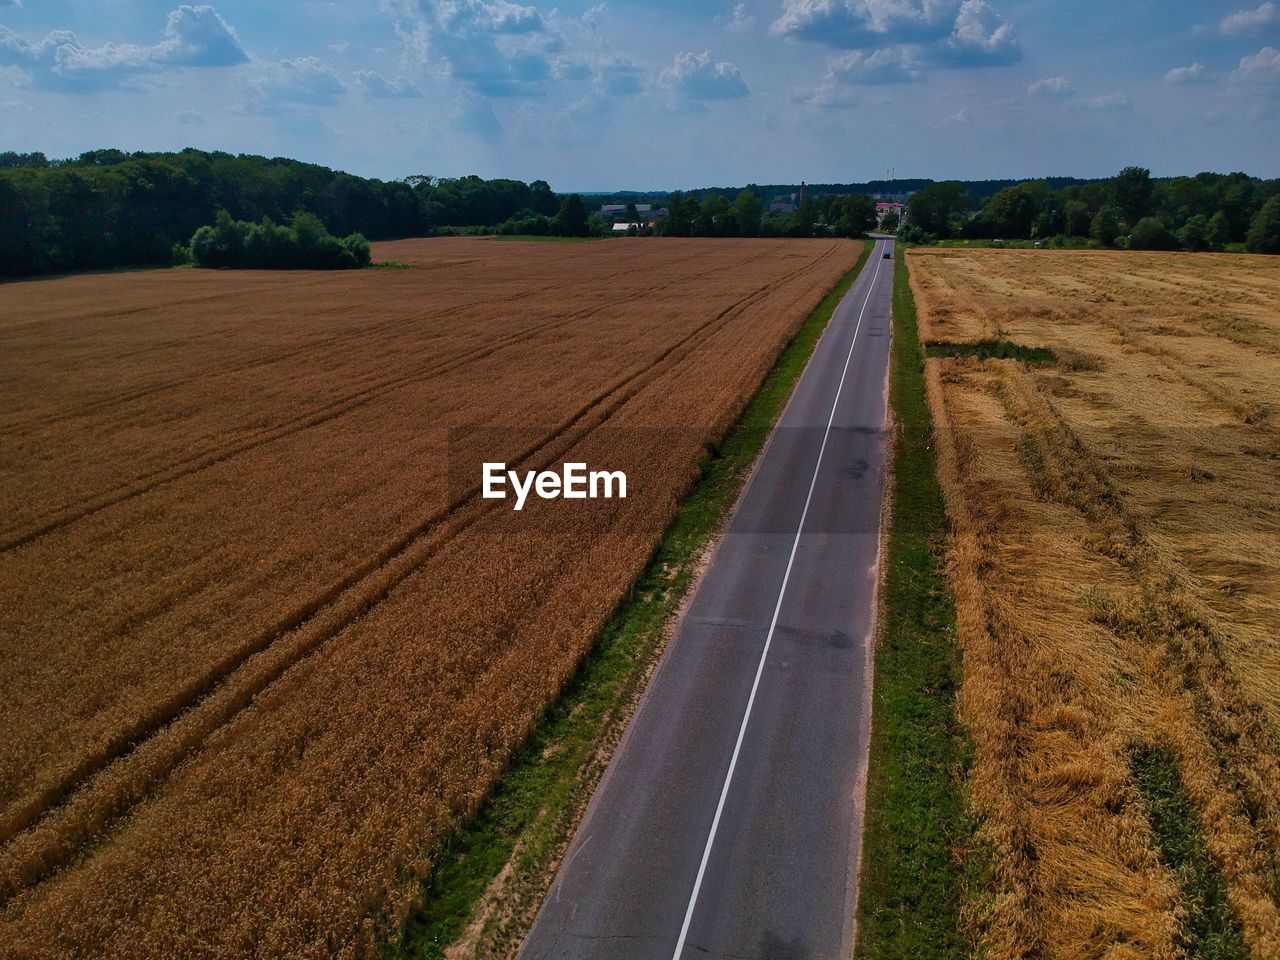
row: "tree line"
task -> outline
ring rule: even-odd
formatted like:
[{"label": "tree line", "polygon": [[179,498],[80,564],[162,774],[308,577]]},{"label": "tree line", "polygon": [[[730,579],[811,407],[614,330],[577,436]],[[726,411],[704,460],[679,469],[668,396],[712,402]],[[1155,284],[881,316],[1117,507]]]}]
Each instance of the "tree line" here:
[{"label": "tree line", "polygon": [[522,209],[554,217],[562,202],[545,181],[417,176],[395,181],[369,179],[294,160],[188,149],[175,153],[127,153],[117,150],[90,151],[70,160],[49,160],[41,154],[0,153],[0,274],[19,275],[170,262],[175,244],[187,244],[200,227],[212,224],[221,209],[233,220],[259,225],[265,216],[277,224],[290,223],[298,211],[314,214],[339,237],[358,233],[375,240],[449,232],[459,228],[500,224]]},{"label": "tree line", "polygon": [[1045,181],[1029,181],[1006,187],[984,201],[971,195],[959,181],[935,183],[913,194],[907,202],[908,224],[901,237],[918,243],[940,239],[1005,240],[1035,240],[1055,245],[1125,246],[1132,249],[1196,251],[1242,249],[1260,253],[1280,253],[1280,180],[1261,180],[1242,173],[1201,173],[1193,176],[1154,180],[1147,169],[1131,165],[1110,179],[1055,188]]},{"label": "tree line", "polygon": [[875,199],[865,194],[835,194],[805,195],[792,211],[781,213],[768,212],[765,207],[761,188],[750,186],[739,191],[732,202],[720,192],[709,193],[699,198],[678,192],[670,194],[667,201],[668,216],[656,222],[655,232],[665,236],[780,237],[844,236],[860,237],[876,225]]}]

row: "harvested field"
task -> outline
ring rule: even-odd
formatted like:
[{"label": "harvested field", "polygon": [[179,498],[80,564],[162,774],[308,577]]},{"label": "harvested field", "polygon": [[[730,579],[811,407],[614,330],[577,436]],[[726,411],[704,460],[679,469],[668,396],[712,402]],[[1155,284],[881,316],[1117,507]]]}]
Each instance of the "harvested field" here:
[{"label": "harvested field", "polygon": [[[0,943],[15,956],[361,956],[405,914],[438,841],[478,803],[642,567],[694,476],[706,443],[720,438],[808,312],[858,257],[852,241],[621,240],[598,244],[519,244],[460,239],[384,243],[375,256],[410,263],[407,269],[337,274],[171,271],[81,277],[0,286],[4,458],[0,463],[0,729]],[[479,499],[480,460],[534,469],[575,461],[628,474],[627,500],[531,501],[518,516],[508,502]]]},{"label": "harvested field", "polygon": [[1280,259],[1214,255],[933,249],[908,253],[922,339],[931,344],[998,342],[1052,350],[1053,362],[938,355],[927,361],[926,380],[939,441],[939,467],[953,527],[950,561],[964,662],[961,708],[973,742],[972,795],[994,863],[992,897],[974,907],[974,929],[993,957],[1276,957],[1280,955],[1280,449]]}]

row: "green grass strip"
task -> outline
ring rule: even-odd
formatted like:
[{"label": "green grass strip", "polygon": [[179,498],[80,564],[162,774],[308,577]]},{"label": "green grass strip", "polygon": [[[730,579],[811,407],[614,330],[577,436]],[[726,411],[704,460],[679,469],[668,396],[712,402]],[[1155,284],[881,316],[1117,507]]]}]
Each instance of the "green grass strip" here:
[{"label": "green grass strip", "polygon": [[1165,749],[1149,748],[1134,752],[1131,767],[1135,784],[1142,795],[1161,859],[1177,876],[1182,890],[1185,915],[1179,943],[1189,958],[1200,960],[1248,960],[1250,954],[1245,944],[1242,925],[1232,912],[1220,874],[1210,855],[1198,825],[1194,809],[1182,783],[1175,758]]},{"label": "green grass strip", "polygon": [[957,718],[956,697],[961,671],[953,597],[944,576],[943,561],[947,520],[932,444],[932,424],[924,393],[924,361],[902,245],[898,245],[898,260],[894,280],[890,400],[895,418],[892,509],[888,524],[883,592],[884,618],[875,658],[873,714],[859,900],[857,957],[878,960],[965,957],[971,952],[960,921],[972,867],[965,854],[971,849],[974,825],[967,813],[963,787],[968,763],[968,745]]},{"label": "green grass strip", "polygon": [[564,691],[516,757],[477,816],[446,844],[425,884],[423,904],[406,923],[400,941],[386,945],[381,953],[389,960],[442,958],[446,947],[460,937],[474,917],[482,894],[519,848],[516,872],[541,875],[571,828],[580,773],[639,684],[669,622],[693,580],[696,562],[710,539],[729,516],[742,485],[836,307],[866,263],[873,245],[868,242],[854,267],[830,291],[781,352],[770,373],[720,446],[709,447],[700,478],[664,535],[651,560]]},{"label": "green grass strip", "polygon": [[1058,360],[1051,349],[1040,347],[1029,347],[1003,339],[992,339],[969,343],[930,343],[925,353],[930,357],[976,357],[981,360],[994,359],[1011,359],[1018,360],[1037,366],[1053,365]]}]

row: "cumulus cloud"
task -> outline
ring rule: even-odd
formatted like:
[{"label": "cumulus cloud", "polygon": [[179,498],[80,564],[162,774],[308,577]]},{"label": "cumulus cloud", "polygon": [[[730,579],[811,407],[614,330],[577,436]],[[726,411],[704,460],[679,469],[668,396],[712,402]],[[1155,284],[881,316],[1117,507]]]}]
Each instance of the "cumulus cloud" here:
[{"label": "cumulus cloud", "polygon": [[1206,69],[1204,63],[1195,62],[1188,66],[1172,68],[1165,73],[1164,78],[1165,83],[1177,85],[1198,82],[1206,79]]},{"label": "cumulus cloud", "polygon": [[1049,98],[1069,98],[1075,93],[1069,80],[1065,77],[1056,76],[1041,79],[1036,81],[1029,86],[1027,92],[1029,96]]},{"label": "cumulus cloud", "polygon": [[248,58],[234,31],[212,6],[183,5],[170,12],[160,42],[150,45],[108,43],[100,47],[85,47],[70,31],[54,31],[39,41],[29,42],[11,30],[0,26],[0,65],[22,67],[30,72],[39,87],[68,90],[99,90],[116,86],[127,77],[164,68],[202,68],[235,66],[247,62]]},{"label": "cumulus cloud", "polygon": [[935,51],[934,60],[943,66],[970,66],[1003,65],[1014,63],[1021,58],[1021,48],[1011,25],[1000,20],[990,6],[982,0],[964,0],[956,18],[953,31]]},{"label": "cumulus cloud", "polygon": [[1220,20],[1219,31],[1225,35],[1243,35],[1256,34],[1280,25],[1280,12],[1275,3],[1269,0],[1256,8],[1238,11]]},{"label": "cumulus cloud", "polygon": [[315,57],[301,57],[293,59],[284,59],[269,67],[264,74],[246,82],[243,109],[248,112],[272,113],[282,107],[302,105],[317,106],[330,106],[336,104],[339,97],[347,91],[347,86],[325,62]]},{"label": "cumulus cloud", "polygon": [[1001,19],[984,0],[784,0],[782,14],[769,28],[774,35],[816,42],[843,49],[877,49],[907,46],[913,48],[916,61],[936,67],[958,67],[1009,64],[1021,58],[1021,48],[1012,26]]},{"label": "cumulus cloud", "polygon": [[410,79],[397,77],[389,80],[380,72],[368,70],[359,70],[353,75],[356,82],[369,97],[391,99],[417,98],[423,95],[419,86]]},{"label": "cumulus cloud", "polygon": [[524,97],[541,95],[541,83],[552,76],[552,59],[564,47],[563,38],[536,8],[501,0],[383,0],[383,5],[392,16],[403,39],[424,62],[443,64],[451,75],[475,93],[493,97]]},{"label": "cumulus cloud", "polygon": [[1237,83],[1273,83],[1280,79],[1280,51],[1269,46],[1263,48],[1256,54],[1242,57],[1237,68],[1231,75],[1231,81]]},{"label": "cumulus cloud", "polygon": [[852,48],[875,47],[890,44],[927,42],[945,38],[953,30],[960,3],[948,0],[784,0],[782,14],[769,28],[776,35],[818,42],[837,47]]},{"label": "cumulus cloud", "polygon": [[715,61],[710,52],[705,50],[701,53],[682,52],[677,55],[672,65],[665,68],[660,75],[660,83],[680,100],[695,103],[716,100],[734,99],[749,96],[749,90],[738,68],[730,62]]}]

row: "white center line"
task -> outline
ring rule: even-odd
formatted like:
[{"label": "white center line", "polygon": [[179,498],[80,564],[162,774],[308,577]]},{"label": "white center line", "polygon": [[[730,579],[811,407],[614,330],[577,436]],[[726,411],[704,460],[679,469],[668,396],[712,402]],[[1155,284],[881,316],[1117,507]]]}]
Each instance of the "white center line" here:
[{"label": "white center line", "polygon": [[871,255],[876,261],[876,267],[865,298],[859,313],[852,341],[842,372],[818,454],[813,473],[769,627],[729,765],[684,918],[672,960],[681,960],[689,928],[732,780],[780,612],[799,543],[846,377],[856,344],[864,314],[875,286],[883,257],[878,254],[879,245],[874,243]]}]

